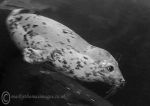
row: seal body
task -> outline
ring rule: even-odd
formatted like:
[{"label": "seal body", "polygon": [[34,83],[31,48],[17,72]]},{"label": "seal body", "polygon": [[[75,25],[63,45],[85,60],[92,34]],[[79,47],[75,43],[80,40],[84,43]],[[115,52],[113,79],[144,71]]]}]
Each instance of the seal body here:
[{"label": "seal body", "polygon": [[52,19],[43,16],[28,12],[23,12],[23,9],[14,9],[8,17],[6,21],[6,23],[12,39],[16,44],[23,52],[24,60],[30,63],[36,63],[49,62],[54,65],[58,72],[60,72],[70,77],[89,82],[97,81],[106,82],[112,85],[112,84],[118,86],[123,83],[125,81],[119,69],[117,61],[114,58],[110,53],[103,49],[98,47],[96,47],[90,44],[72,30],[64,25]]}]

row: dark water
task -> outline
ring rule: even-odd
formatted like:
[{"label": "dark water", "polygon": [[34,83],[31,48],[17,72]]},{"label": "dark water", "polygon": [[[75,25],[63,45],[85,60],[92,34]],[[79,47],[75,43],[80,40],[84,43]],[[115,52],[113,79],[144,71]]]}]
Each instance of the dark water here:
[{"label": "dark water", "polygon": [[[113,96],[108,99],[109,102],[115,106],[149,106],[150,92],[150,34],[150,2],[147,0],[97,0],[69,0],[55,0],[57,1],[51,0],[47,1],[39,0],[40,4],[51,7],[43,10],[41,14],[52,18],[70,27],[71,28],[89,42],[94,45],[105,49],[109,51],[118,61],[123,74],[127,82],[125,86],[121,89]],[[50,78],[37,77],[36,68],[34,68],[21,60],[21,56],[19,51],[12,42],[9,37],[6,28],[4,21],[9,12],[8,10],[1,10],[0,13],[0,67],[2,81],[1,87],[3,90],[7,89],[10,91],[17,93],[21,92],[25,92],[25,93],[29,91],[34,94],[38,92],[50,93],[50,91],[57,92],[49,86],[53,83],[48,79]],[[98,94],[104,96],[103,91],[105,91],[106,87],[95,84],[89,85],[87,83],[87,87]],[[37,103],[28,100],[30,105],[50,105],[55,106],[57,102],[53,101],[51,103],[43,102]],[[59,84],[54,87],[60,94],[64,92],[63,86]],[[63,101],[59,101],[59,106],[66,103]],[[27,105],[26,102],[18,105]],[[19,101],[14,101],[15,106]],[[29,73],[33,75],[32,76],[28,73],[29,70],[33,70]]]}]

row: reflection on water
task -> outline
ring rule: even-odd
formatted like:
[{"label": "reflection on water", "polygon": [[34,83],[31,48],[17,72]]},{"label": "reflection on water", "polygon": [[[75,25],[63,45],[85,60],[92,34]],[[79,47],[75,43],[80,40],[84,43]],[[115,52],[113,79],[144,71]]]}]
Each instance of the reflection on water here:
[{"label": "reflection on water", "polygon": [[[144,0],[144,2],[141,0],[101,0],[71,0],[28,0],[23,4],[22,0],[7,0],[9,5],[16,7],[35,8],[39,7],[39,10],[44,9],[41,14],[52,18],[59,21],[68,26],[74,30],[85,39],[92,44],[103,48],[111,52],[114,56],[119,54],[121,57],[119,64],[127,83],[125,87],[117,91],[115,95],[108,99],[113,105],[118,106],[148,106],[148,98],[150,98],[150,85],[149,81],[150,75],[149,71],[150,55],[149,51],[150,45],[149,29],[150,27],[150,12],[148,3],[148,0]],[[90,84],[82,84],[88,87],[90,91],[85,88],[78,83],[74,81],[68,79],[62,76],[62,78],[67,80],[56,81],[55,77],[44,74],[40,74],[36,71],[40,69],[28,69],[29,66],[25,63],[19,60],[15,61],[15,58],[19,58],[20,53],[15,47],[8,36],[8,32],[5,28],[4,21],[9,12],[5,9],[0,11],[0,24],[1,28],[0,45],[1,50],[0,51],[0,65],[2,72],[3,79],[2,83],[3,89],[9,89],[11,87],[12,92],[18,93],[25,93],[29,92],[35,94],[41,93],[46,94],[54,93],[55,94],[62,94],[67,92],[70,99],[66,100],[66,101],[62,100],[56,100],[51,103],[43,101],[36,103],[30,100],[24,100],[25,102],[19,102],[23,105],[29,104],[44,105],[54,105],[58,103],[57,105],[63,104],[67,104],[67,100],[68,101],[74,103],[80,103],[97,105],[98,102],[93,102],[84,94],[87,93],[99,100],[103,101],[103,99],[96,95],[103,95],[102,91],[106,91],[107,87],[94,85]],[[32,5],[31,7],[28,2],[28,1],[36,3],[37,6]],[[73,92],[78,90],[76,89],[80,89],[79,92]],[[10,8],[10,6],[6,6],[5,8]],[[67,90],[66,86],[70,89],[72,90]],[[3,73],[7,71],[8,74]],[[106,104],[106,101],[102,102]],[[91,92],[94,91],[95,93]],[[80,99],[77,98],[80,97]],[[18,101],[15,102],[18,103]]]}]

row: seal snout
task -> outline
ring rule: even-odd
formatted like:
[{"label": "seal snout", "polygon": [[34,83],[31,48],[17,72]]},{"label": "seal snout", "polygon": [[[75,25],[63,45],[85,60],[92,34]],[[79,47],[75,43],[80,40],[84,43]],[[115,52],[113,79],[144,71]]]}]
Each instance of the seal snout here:
[{"label": "seal snout", "polygon": [[119,78],[115,80],[114,81],[114,85],[119,87],[119,88],[124,86],[126,82],[124,78],[122,77],[120,78]]}]

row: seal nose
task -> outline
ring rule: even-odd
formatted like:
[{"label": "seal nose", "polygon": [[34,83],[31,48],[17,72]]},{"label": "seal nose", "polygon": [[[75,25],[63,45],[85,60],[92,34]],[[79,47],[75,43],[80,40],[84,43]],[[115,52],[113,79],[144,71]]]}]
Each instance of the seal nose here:
[{"label": "seal nose", "polygon": [[120,87],[123,87],[124,86],[126,82],[124,78],[120,78],[122,79],[119,79]]}]

